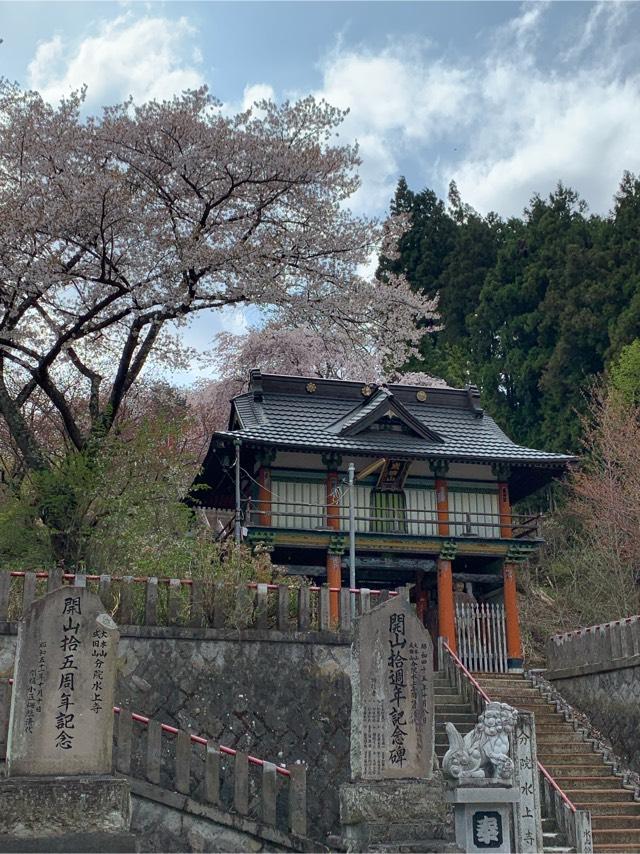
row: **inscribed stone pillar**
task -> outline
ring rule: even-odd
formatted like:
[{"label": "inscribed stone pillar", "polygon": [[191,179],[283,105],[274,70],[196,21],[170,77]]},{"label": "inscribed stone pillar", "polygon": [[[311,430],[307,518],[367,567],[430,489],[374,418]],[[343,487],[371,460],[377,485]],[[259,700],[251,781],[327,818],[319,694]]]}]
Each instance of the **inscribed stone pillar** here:
[{"label": "inscribed stone pillar", "polygon": [[10,776],[102,774],[111,772],[114,685],[119,634],[116,626],[97,595],[84,588],[63,587],[47,594],[30,605],[19,628],[7,748],[7,769]]},{"label": "inscribed stone pillar", "polygon": [[413,608],[403,597],[397,596],[363,614],[356,623],[351,662],[352,696],[351,767],[353,780],[430,779],[433,771],[434,727],[433,648],[430,636],[417,618]]},{"label": "inscribed stone pillar", "polygon": [[537,765],[537,752],[534,714],[519,710],[516,729],[513,736],[515,783],[521,797],[515,809],[515,824],[516,850],[521,854],[535,854],[543,849],[543,841],[541,817],[541,804],[539,786],[539,777]]}]

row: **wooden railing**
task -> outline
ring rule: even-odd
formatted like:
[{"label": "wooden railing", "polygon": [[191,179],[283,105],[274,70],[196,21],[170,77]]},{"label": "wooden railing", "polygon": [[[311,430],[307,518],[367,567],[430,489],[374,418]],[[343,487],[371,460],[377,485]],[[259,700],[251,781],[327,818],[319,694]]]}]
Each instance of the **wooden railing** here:
[{"label": "wooden railing", "polygon": [[507,658],[505,616],[504,606],[500,604],[475,603],[457,603],[455,608],[458,655],[465,667],[472,672],[507,672]]},{"label": "wooden railing", "polygon": [[[538,759],[537,764],[544,808],[543,814],[552,818],[569,843],[578,854],[591,854],[593,849],[590,812],[578,810],[544,766]],[[476,713],[480,714],[491,699],[443,638],[439,638],[438,649],[439,668],[447,674],[450,684],[454,686]]]},{"label": "wooden railing", "polygon": [[[225,811],[231,811],[276,828],[283,823],[282,812],[286,813],[286,826],[278,829],[303,837],[307,834],[306,781],[306,766],[298,762],[284,767],[136,713],[116,705],[113,711],[116,716],[114,763],[116,772],[146,781],[151,784],[201,801]],[[0,760],[4,760],[6,754],[12,679],[1,679],[0,684]],[[288,808],[278,810],[277,805],[285,796]]]},{"label": "wooden railing", "polygon": [[[374,510],[370,506],[356,505],[354,509],[354,525],[358,533],[384,533],[421,536],[438,536],[438,509],[428,510],[407,507],[392,507]],[[511,538],[533,540],[540,538],[540,516],[478,512],[474,511],[457,511],[450,509],[448,513],[448,522],[451,536],[490,539],[501,538],[500,528],[507,526],[511,531]],[[266,527],[314,530],[328,528],[326,517],[326,504],[273,499],[269,502],[249,501],[244,511],[245,524],[252,527]],[[338,520],[338,529],[343,532],[349,531],[349,513],[347,508],[337,504],[331,520]],[[265,526],[264,518],[272,520]]]},{"label": "wooden railing", "polygon": [[[199,628],[265,630],[284,632],[320,632],[347,633],[351,631],[353,618],[396,595],[409,596],[409,587],[400,587],[393,591],[362,588],[331,588],[327,585],[293,586],[252,582],[237,585],[211,580],[122,576],[64,573],[57,569],[50,572],[17,572],[0,571],[0,623],[19,620],[35,597],[64,584],[88,587],[99,595],[108,611],[120,626],[169,626]],[[338,613],[332,620],[330,611],[330,593],[338,592]]]},{"label": "wooden railing", "polygon": [[176,728],[120,707],[113,707],[118,719],[115,759],[116,770],[124,775],[145,780],[153,785],[171,790],[227,811],[231,810],[242,816],[249,817],[276,828],[282,821],[278,804],[284,796],[287,802],[286,815],[287,826],[279,829],[304,837],[307,832],[306,797],[306,766],[296,763],[286,768],[237,750],[217,744],[211,740]]}]

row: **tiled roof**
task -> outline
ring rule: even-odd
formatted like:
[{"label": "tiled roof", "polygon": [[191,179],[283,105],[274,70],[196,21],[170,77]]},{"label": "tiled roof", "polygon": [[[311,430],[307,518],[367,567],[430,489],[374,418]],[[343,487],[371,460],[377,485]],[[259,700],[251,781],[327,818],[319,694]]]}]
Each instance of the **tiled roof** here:
[{"label": "tiled roof", "polygon": [[385,391],[391,400],[395,389],[404,397],[402,404],[411,415],[444,440],[439,442],[401,432],[365,430],[354,436],[336,434],[335,426],[338,421],[344,426],[366,414],[380,398],[378,393],[368,400],[344,394],[344,384],[335,383],[343,389],[333,397],[328,383],[324,381],[322,394],[302,394],[276,388],[270,389],[267,382],[256,396],[252,390],[236,398],[233,403],[241,424],[240,430],[219,432],[218,437],[240,437],[248,442],[285,448],[331,450],[345,453],[388,454],[416,458],[436,458],[517,462],[523,464],[562,467],[573,457],[519,446],[509,439],[492,418],[467,403],[464,389],[444,393],[437,397],[443,403],[408,402],[405,388],[395,387]]}]

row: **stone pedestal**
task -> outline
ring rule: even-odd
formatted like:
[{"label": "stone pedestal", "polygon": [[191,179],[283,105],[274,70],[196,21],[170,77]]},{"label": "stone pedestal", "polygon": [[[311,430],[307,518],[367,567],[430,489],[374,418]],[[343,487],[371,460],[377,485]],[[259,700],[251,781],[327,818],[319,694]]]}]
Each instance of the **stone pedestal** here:
[{"label": "stone pedestal", "polygon": [[372,845],[390,844],[397,845],[414,842],[422,844],[414,850],[445,851],[454,851],[451,810],[445,799],[442,780],[437,776],[429,780],[406,780],[362,781],[343,784],[340,788],[340,817],[343,841],[350,851],[366,851]]},{"label": "stone pedestal", "polygon": [[11,777],[0,780],[0,851],[135,851],[135,838],[129,831],[131,816],[131,806],[129,786],[126,780],[108,775],[91,776],[37,777]]},{"label": "stone pedestal", "polygon": [[454,804],[455,818],[455,836],[458,847],[469,854],[478,854],[489,851],[498,854],[509,854],[512,850],[512,829],[514,806],[519,800],[519,791],[513,787],[499,787],[494,784],[481,785],[478,779],[472,784],[460,785],[448,791],[446,797],[448,802]]}]

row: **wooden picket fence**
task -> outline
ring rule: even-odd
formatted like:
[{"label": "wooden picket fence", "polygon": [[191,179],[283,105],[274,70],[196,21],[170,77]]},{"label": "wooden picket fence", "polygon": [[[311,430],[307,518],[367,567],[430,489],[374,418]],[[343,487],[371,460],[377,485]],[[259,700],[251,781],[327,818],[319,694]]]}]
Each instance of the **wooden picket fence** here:
[{"label": "wooden picket fence", "polygon": [[[306,766],[298,762],[286,768],[214,742],[209,739],[176,728],[120,707],[113,707],[117,717],[115,756],[116,770],[134,780],[138,779],[157,787],[176,792],[226,812],[231,812],[303,838],[307,832]],[[142,788],[140,794],[153,796],[152,790]]]},{"label": "wooden picket fence", "polygon": [[[88,587],[99,595],[108,611],[120,626],[179,626],[195,628],[270,630],[285,632],[318,632],[347,633],[351,631],[353,619],[392,596],[409,595],[407,586],[393,591],[362,588],[337,590],[328,586],[294,586],[253,582],[235,586],[223,581],[191,579],[75,574],[60,572],[14,572],[0,571],[0,623],[19,620],[34,598],[63,585]],[[337,616],[331,619],[331,596],[337,605]]]},{"label": "wooden picket fence", "polygon": [[[115,705],[114,710],[118,723],[114,730],[114,765],[118,772],[143,783],[187,796],[225,812],[232,812],[296,836],[307,836],[306,766],[298,762],[284,767],[212,741]],[[0,761],[4,760],[6,754],[11,696],[11,680],[3,678],[0,682]],[[153,790],[143,790],[139,794],[153,797]]]},{"label": "wooden picket fence", "polygon": [[456,603],[456,626],[458,655],[464,666],[471,672],[507,672],[507,658],[505,616],[504,606],[500,604],[474,603]]}]

